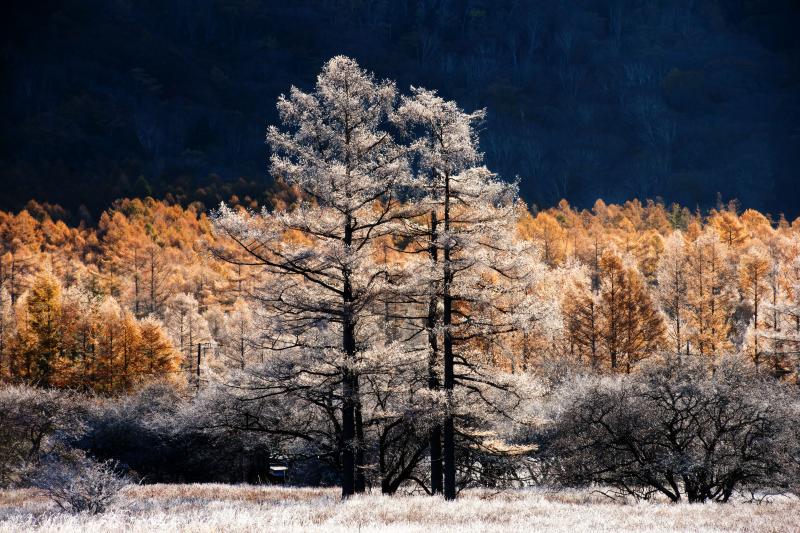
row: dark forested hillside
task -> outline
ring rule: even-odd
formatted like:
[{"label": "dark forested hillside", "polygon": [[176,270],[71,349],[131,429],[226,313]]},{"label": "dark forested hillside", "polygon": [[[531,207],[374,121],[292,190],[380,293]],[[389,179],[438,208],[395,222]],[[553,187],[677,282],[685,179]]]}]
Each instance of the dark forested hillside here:
[{"label": "dark forested hillside", "polygon": [[482,1],[478,0],[282,2],[187,0],[138,1],[64,0],[16,2],[4,10],[0,59],[0,209],[19,209],[31,198],[64,205],[76,219],[94,217],[115,198],[123,196],[166,195],[213,204],[234,194],[260,201],[268,182],[264,137],[265,126],[275,121],[274,99],[292,82],[308,88],[325,60],[335,54],[348,54],[379,75],[395,79],[404,92],[410,84],[436,87],[468,109],[487,106],[489,113],[481,138],[488,166],[505,177],[524,176],[522,196],[530,202],[549,206],[562,197],[584,207],[600,196],[609,201],[660,196],[692,207],[713,205],[718,195],[740,198],[745,206],[796,217],[800,192],[796,171],[800,162],[800,112],[797,25],[799,12],[792,0],[767,2],[706,0],[661,1],[589,0],[562,2]]}]

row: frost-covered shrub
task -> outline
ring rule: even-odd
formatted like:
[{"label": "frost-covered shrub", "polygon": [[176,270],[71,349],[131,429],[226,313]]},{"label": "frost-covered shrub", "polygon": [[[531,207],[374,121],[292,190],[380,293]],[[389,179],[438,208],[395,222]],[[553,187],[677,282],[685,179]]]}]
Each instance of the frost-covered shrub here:
[{"label": "frost-covered shrub", "polygon": [[[236,414],[232,412],[223,395],[214,394],[217,388],[213,384],[192,399],[166,382],[154,382],[144,386],[134,394],[95,403],[87,418],[87,431],[77,445],[94,457],[116,460],[137,474],[146,482],[207,482],[211,481],[260,483],[264,481],[269,471],[269,446],[256,427],[248,429]],[[262,421],[251,419],[253,425]]]},{"label": "frost-covered shrub", "polygon": [[25,386],[3,386],[0,390],[0,488],[24,483],[27,473],[36,468],[42,457],[56,455],[68,451],[71,445],[84,429],[83,418],[83,410],[84,404],[79,395],[70,392],[50,389],[41,389]]},{"label": "frost-covered shrub", "polygon": [[676,357],[663,364],[646,366],[641,372],[621,378],[594,379],[566,395],[565,407],[557,416],[545,454],[559,466],[561,483],[572,486],[597,484],[612,488],[612,492],[643,498],[659,493],[676,502],[686,498],[689,502],[728,501],[736,490],[795,490],[798,486],[798,400],[797,391],[759,373],[735,357],[713,366],[698,358]]},{"label": "frost-covered shrub", "polygon": [[86,512],[90,514],[102,513],[117,497],[121,489],[130,483],[130,478],[120,474],[118,464],[113,461],[98,462],[78,452],[73,453],[49,457],[44,459],[31,479],[32,486],[42,490],[64,511],[73,513]]},{"label": "frost-covered shrub", "polygon": [[163,480],[155,474],[160,471],[168,472],[171,464],[175,464],[175,458],[170,451],[169,434],[175,423],[175,413],[183,406],[184,400],[175,388],[164,382],[155,382],[146,385],[133,394],[94,403],[87,417],[87,431],[79,442],[79,447],[95,457],[120,461],[151,481]]}]

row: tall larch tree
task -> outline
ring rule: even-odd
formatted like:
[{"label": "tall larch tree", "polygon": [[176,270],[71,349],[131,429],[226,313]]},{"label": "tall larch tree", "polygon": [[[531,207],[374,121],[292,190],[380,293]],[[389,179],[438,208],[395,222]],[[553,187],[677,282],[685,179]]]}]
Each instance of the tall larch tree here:
[{"label": "tall larch tree", "polygon": [[788,234],[777,236],[770,241],[770,256],[772,263],[768,276],[768,282],[770,295],[769,302],[765,307],[769,317],[769,330],[764,332],[764,351],[772,372],[777,377],[785,378],[794,376],[796,380],[800,371],[800,236]]},{"label": "tall larch tree", "polygon": [[603,253],[600,262],[600,298],[601,338],[604,354],[612,371],[629,371],[637,362],[658,352],[664,345],[665,330],[662,317],[647,290],[645,282],[634,266],[626,264],[620,256],[610,250]]},{"label": "tall larch tree", "polygon": [[735,212],[731,208],[712,212],[708,219],[708,225],[715,229],[719,235],[722,242],[732,249],[736,249],[746,244],[748,239],[748,234],[746,229]]},{"label": "tall larch tree", "polygon": [[9,347],[13,329],[14,320],[10,294],[5,287],[0,287],[0,380],[4,379],[8,377],[9,360]]},{"label": "tall larch tree", "polygon": [[49,386],[54,368],[62,352],[63,340],[61,327],[62,323],[61,296],[62,289],[59,281],[50,271],[46,270],[36,276],[25,300],[27,327],[32,337],[32,343],[25,348],[23,377],[28,381],[44,386]]},{"label": "tall larch tree", "polygon": [[[516,203],[516,186],[504,183],[481,164],[482,156],[478,148],[477,125],[484,119],[485,111],[465,112],[456,103],[445,100],[432,91],[412,87],[413,95],[403,99],[398,114],[401,122],[422,131],[417,144],[421,194],[419,204],[431,213],[431,264],[430,274],[437,282],[428,284],[439,292],[436,302],[441,302],[441,315],[429,316],[428,325],[436,323],[442,332],[441,342],[442,370],[431,383],[438,387],[438,375],[442,375],[441,386],[446,398],[446,407],[442,423],[443,492],[446,499],[454,499],[457,493],[456,416],[466,408],[455,403],[457,386],[477,392],[474,385],[482,380],[475,375],[478,331],[489,341],[494,335],[510,333],[516,328],[508,322],[509,310],[487,282],[500,276],[516,285],[528,278],[524,266],[508,261],[505,253],[511,245],[508,236],[515,236],[519,213]],[[431,433],[432,470],[434,478],[439,475],[436,463],[437,427]],[[438,339],[431,335],[430,354],[438,358]],[[466,426],[459,431],[463,439],[466,435]],[[438,479],[433,479],[433,485],[438,487]],[[461,423],[468,425],[466,415]]]},{"label": "tall larch tree", "polygon": [[[361,69],[354,60],[339,55],[326,63],[310,94],[293,87],[289,95],[279,98],[278,109],[283,129],[271,125],[266,136],[272,149],[271,172],[299,190],[304,202],[294,208],[266,211],[250,218],[223,206],[215,217],[217,230],[240,244],[244,258],[226,257],[231,261],[263,266],[278,279],[275,290],[259,295],[276,317],[280,315],[288,342],[337,361],[341,380],[341,446],[342,492],[343,498],[364,490],[364,451],[358,366],[359,354],[370,344],[361,329],[386,277],[375,267],[373,243],[387,232],[398,215],[400,187],[408,180],[407,148],[396,144],[389,119],[398,97],[394,83],[376,80],[372,74]],[[330,338],[318,335],[317,326],[324,326],[330,335],[338,335],[338,346],[331,345]]]},{"label": "tall larch tree", "polygon": [[145,381],[153,379],[166,379],[173,382],[180,382],[182,378],[178,375],[180,370],[180,355],[169,340],[159,321],[151,317],[139,321],[139,331],[137,351],[137,359],[135,363],[135,378],[139,381]]},{"label": "tall larch tree", "polygon": [[182,355],[182,366],[186,373],[187,380],[199,388],[199,365],[202,365],[202,358],[203,348],[212,340],[207,323],[200,311],[198,302],[193,295],[186,293],[178,293],[167,301],[164,321],[168,332],[173,343]]},{"label": "tall larch tree", "polygon": [[564,292],[564,301],[563,305],[566,325],[566,330],[570,354],[576,356],[576,360],[582,364],[588,364],[592,369],[599,370],[601,359],[601,321],[600,312],[601,306],[599,290],[592,290],[592,276],[585,268],[576,272],[571,284]]}]

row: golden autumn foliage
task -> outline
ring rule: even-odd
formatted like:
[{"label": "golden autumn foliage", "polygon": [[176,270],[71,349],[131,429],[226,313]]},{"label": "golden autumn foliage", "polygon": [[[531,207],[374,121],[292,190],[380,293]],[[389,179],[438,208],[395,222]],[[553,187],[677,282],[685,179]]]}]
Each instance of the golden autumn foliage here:
[{"label": "golden autumn foliage", "polygon": [[730,337],[732,325],[730,318],[733,312],[736,301],[736,288],[733,274],[735,266],[732,262],[728,248],[721,242],[718,235],[712,231],[706,231],[687,244],[687,265],[688,337],[690,343],[700,355],[717,355],[731,351],[733,347]]},{"label": "golden autumn foliage", "polygon": [[92,303],[83,300],[73,290],[63,291],[60,282],[47,270],[34,277],[30,289],[18,305],[16,333],[5,347],[6,367],[2,369],[6,379],[60,387],[87,389],[110,394],[127,391],[143,381],[153,377],[172,377],[177,380],[178,355],[159,325],[151,320],[137,321],[130,311],[122,309],[112,296]]},{"label": "golden autumn foliage", "polygon": [[562,264],[566,258],[568,245],[567,232],[558,221],[556,217],[547,212],[540,212],[535,217],[525,216],[520,223],[520,231],[523,238],[535,242],[541,250],[542,257],[546,264],[554,267]]},{"label": "golden autumn foliage", "polygon": [[[72,226],[53,218],[60,210],[32,202],[21,213],[0,213],[0,377],[5,380],[90,389],[110,394],[128,390],[150,377],[171,376],[180,381],[197,371],[198,343],[218,360],[201,362],[201,366],[227,364],[242,367],[257,356],[253,318],[246,301],[251,289],[263,281],[255,270],[217,260],[212,252],[231,245],[216,239],[205,209],[197,204],[183,207],[148,198],[120,200],[102,215],[95,227]],[[598,200],[590,210],[576,210],[563,200],[554,208],[521,214],[516,238],[537,250],[551,283],[561,289],[556,298],[563,325],[561,337],[526,335],[501,351],[520,353],[498,359],[487,343],[487,362],[512,370],[532,368],[545,358],[560,357],[601,370],[630,371],[644,358],[677,351],[711,357],[740,350],[750,355],[755,365],[770,364],[777,375],[795,376],[800,338],[800,221],[777,221],[751,209],[739,214],[733,205],[712,210],[706,215],[653,202],[632,201],[617,205]],[[387,236],[378,263],[401,266],[415,247],[422,249],[427,245]],[[298,191],[287,191],[275,201],[287,205],[297,201]],[[667,264],[675,250],[679,240],[681,255],[667,277]],[[674,281],[671,299],[664,296],[668,279]]]},{"label": "golden autumn foliage", "polygon": [[[577,282],[564,287],[563,307],[566,341],[563,353],[583,363],[601,368],[611,368],[611,350],[616,344],[617,335],[602,330],[615,315],[609,305],[620,301],[609,288],[616,279],[610,272],[603,273],[603,264],[619,274],[623,269],[609,259],[608,251],[635,266],[642,293],[646,293],[661,306],[661,319],[649,312],[652,339],[669,339],[667,347],[654,342],[647,348],[653,352],[668,351],[713,356],[740,350],[749,354],[756,366],[768,360],[777,375],[796,374],[799,363],[796,353],[800,343],[800,290],[799,277],[800,219],[790,223],[781,217],[776,224],[767,216],[753,210],[737,213],[735,204],[711,210],[707,216],[679,207],[633,201],[618,206],[598,200],[591,210],[576,211],[563,201],[557,206],[522,220],[520,236],[550,250],[559,249],[547,236],[559,233],[549,222],[558,221],[565,235],[567,254],[560,264],[578,263],[584,269]],[[671,277],[660,273],[672,252],[666,249],[667,240],[679,230],[682,257],[674,262]],[[663,297],[668,279],[674,283],[671,298]],[[624,292],[636,291],[636,287],[626,287]]]},{"label": "golden autumn foliage", "polygon": [[708,224],[717,231],[722,241],[730,248],[734,248],[744,245],[747,238],[746,230],[736,213],[728,210],[722,211],[714,211],[709,218]]},{"label": "golden autumn foliage", "polygon": [[589,283],[580,284],[571,292],[565,314],[569,317],[568,328],[569,341],[573,351],[577,350],[579,357],[588,361],[593,368],[629,372],[634,365],[641,360],[657,353],[665,344],[663,320],[649,294],[642,276],[635,268],[625,264],[620,256],[607,250],[600,259],[597,277],[594,287]]},{"label": "golden autumn foliage", "polygon": [[768,288],[767,278],[770,268],[770,258],[764,250],[755,246],[742,255],[739,264],[739,288],[743,301],[750,305],[753,317],[752,322],[753,337],[752,356],[757,365],[761,354],[758,344],[758,332],[765,327],[763,313],[764,302]]}]

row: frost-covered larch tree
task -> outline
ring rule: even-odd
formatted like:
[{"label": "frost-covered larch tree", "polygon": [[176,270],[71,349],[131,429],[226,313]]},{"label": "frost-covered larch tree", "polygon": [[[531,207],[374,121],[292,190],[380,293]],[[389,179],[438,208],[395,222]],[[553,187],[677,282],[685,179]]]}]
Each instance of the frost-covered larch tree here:
[{"label": "frost-covered larch tree", "polygon": [[398,97],[394,82],[377,80],[351,59],[338,55],[325,64],[313,90],[307,93],[293,87],[288,96],[280,96],[277,106],[283,128],[270,127],[266,138],[272,149],[271,172],[299,190],[303,199],[298,206],[248,215],[222,205],[214,216],[216,229],[239,244],[241,255],[226,257],[231,261],[263,266],[271,275],[270,285],[259,290],[257,296],[273,317],[271,346],[276,350],[302,350],[313,353],[338,370],[341,386],[341,437],[340,450],[343,498],[364,490],[364,451],[359,374],[360,354],[368,347],[373,332],[368,317],[387,279],[376,259],[375,243],[389,232],[400,211],[398,192],[410,179],[407,160],[408,148],[396,143],[391,117]]},{"label": "frost-covered larch tree", "polygon": [[174,345],[182,355],[183,359],[182,365],[187,374],[187,378],[195,387],[199,387],[198,370],[198,364],[202,365],[202,357],[198,358],[198,350],[211,341],[211,336],[207,322],[199,310],[199,304],[192,294],[180,293],[174,296],[167,302],[164,322],[171,339]]},{"label": "frost-covered larch tree", "polygon": [[429,296],[426,321],[429,344],[429,388],[443,391],[445,408],[440,427],[434,423],[430,433],[432,488],[434,493],[442,490],[446,499],[455,499],[457,492],[456,433],[464,440],[478,442],[474,415],[497,408],[483,388],[504,389],[504,383],[480,372],[490,344],[497,341],[493,337],[511,333],[527,325],[523,316],[532,309],[524,302],[527,266],[520,253],[523,246],[514,240],[518,215],[516,186],[501,181],[483,165],[478,146],[477,126],[485,116],[484,110],[468,113],[430,90],[412,88],[413,95],[403,98],[397,114],[400,122],[417,136],[416,149],[420,196],[415,206],[426,214],[411,231],[427,240],[427,280],[422,274],[419,279],[427,288]]}]

